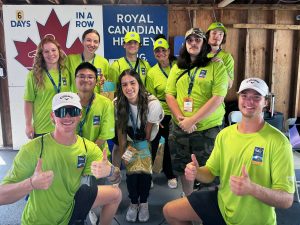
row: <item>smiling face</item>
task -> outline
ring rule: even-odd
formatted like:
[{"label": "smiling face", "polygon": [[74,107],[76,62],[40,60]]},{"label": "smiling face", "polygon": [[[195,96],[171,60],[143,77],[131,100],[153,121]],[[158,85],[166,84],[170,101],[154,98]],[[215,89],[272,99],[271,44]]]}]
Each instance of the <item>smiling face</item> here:
[{"label": "smiling face", "polygon": [[246,89],[239,94],[239,102],[238,100],[239,109],[242,113],[244,117],[249,118],[261,117],[264,107],[266,107],[267,102],[265,98],[256,91],[251,89]]},{"label": "smiling face", "polygon": [[136,105],[138,100],[139,87],[138,80],[137,82],[136,78],[130,75],[124,75],[121,80],[121,83],[122,91],[126,98],[128,99],[129,103]]},{"label": "smiling face", "polygon": [[75,133],[77,126],[80,121],[81,116],[81,112],[79,116],[71,117],[68,112],[65,117],[61,118],[54,115],[56,114],[53,112],[51,112],[51,118],[55,125],[55,130],[59,132],[60,133]]},{"label": "smiling face", "polygon": [[213,29],[215,30],[211,30],[209,34],[209,38],[208,41],[209,45],[214,46],[220,46],[222,43],[224,36],[224,31],[221,29]]},{"label": "smiling face", "polygon": [[162,64],[163,63],[168,62],[169,60],[170,51],[169,49],[161,48],[163,47],[159,47],[154,50],[154,55],[157,61]]},{"label": "smiling face", "polygon": [[58,64],[59,56],[59,52],[58,48],[55,44],[51,42],[48,42],[43,45],[42,52],[43,57],[47,66],[47,68],[50,68]]},{"label": "smiling face", "polygon": [[86,34],[84,39],[82,43],[84,48],[84,51],[85,53],[94,54],[97,49],[98,49],[100,42],[98,35],[95,33],[91,32],[91,33]]},{"label": "smiling face", "polygon": [[130,40],[132,41],[127,41],[129,42],[124,43],[124,47],[126,52],[126,55],[137,55],[139,49],[139,45],[140,46],[138,42],[134,40]]},{"label": "smiling face", "polygon": [[187,37],[186,42],[186,46],[187,52],[191,55],[189,56],[194,57],[198,56],[202,48],[203,43],[203,39],[199,37],[196,35],[191,35]]},{"label": "smiling face", "polygon": [[91,70],[86,68],[78,71],[76,75],[76,86],[78,91],[81,92],[93,92],[94,89],[96,84],[96,74]]}]

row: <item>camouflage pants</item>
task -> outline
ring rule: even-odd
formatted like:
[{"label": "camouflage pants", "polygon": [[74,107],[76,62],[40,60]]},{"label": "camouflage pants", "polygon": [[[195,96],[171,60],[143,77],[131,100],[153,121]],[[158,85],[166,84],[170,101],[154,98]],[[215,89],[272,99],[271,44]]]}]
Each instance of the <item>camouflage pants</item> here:
[{"label": "camouflage pants", "polygon": [[181,129],[180,127],[173,123],[171,134],[173,138],[170,138],[170,149],[172,161],[173,169],[176,175],[180,175],[184,174],[184,170],[187,163],[191,162],[191,154],[195,154],[200,166],[204,166],[212,151],[214,146],[214,142],[217,135],[221,130],[221,126],[218,126],[201,131],[196,131],[190,134],[188,134]]}]

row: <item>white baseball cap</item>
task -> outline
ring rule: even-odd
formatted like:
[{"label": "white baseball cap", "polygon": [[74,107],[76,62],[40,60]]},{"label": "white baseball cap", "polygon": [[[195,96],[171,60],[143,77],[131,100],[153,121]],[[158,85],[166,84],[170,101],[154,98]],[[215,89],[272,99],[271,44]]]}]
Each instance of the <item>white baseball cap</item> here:
[{"label": "white baseball cap", "polygon": [[64,106],[74,106],[80,109],[82,109],[82,107],[80,103],[80,99],[78,95],[74,93],[70,92],[62,92],[57,94],[53,97],[52,104],[52,110],[54,111]]},{"label": "white baseball cap", "polygon": [[269,89],[266,83],[262,79],[258,78],[250,78],[243,80],[241,83],[238,93],[240,93],[245,90],[247,89],[251,89],[256,91],[260,94],[265,97],[266,96],[269,94]]}]

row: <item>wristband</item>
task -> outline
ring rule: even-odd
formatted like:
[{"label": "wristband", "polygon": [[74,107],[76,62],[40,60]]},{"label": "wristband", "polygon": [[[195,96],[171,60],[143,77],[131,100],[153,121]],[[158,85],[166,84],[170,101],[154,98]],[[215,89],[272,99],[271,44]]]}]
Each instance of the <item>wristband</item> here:
[{"label": "wristband", "polygon": [[111,167],[110,174],[107,176],[110,177],[114,174],[115,168],[112,164]]},{"label": "wristband", "polygon": [[34,191],[35,188],[32,182],[32,177],[30,177],[30,180],[29,178],[31,186]]}]

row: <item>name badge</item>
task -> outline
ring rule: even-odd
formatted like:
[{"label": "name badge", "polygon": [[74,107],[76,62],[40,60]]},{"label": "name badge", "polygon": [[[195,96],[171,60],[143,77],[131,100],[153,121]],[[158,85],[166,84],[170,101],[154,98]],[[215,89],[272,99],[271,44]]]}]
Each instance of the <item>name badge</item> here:
[{"label": "name badge", "polygon": [[109,81],[105,81],[103,87],[103,92],[111,92],[115,91],[115,84],[113,82]]},{"label": "name badge", "polygon": [[188,97],[184,98],[184,111],[187,112],[192,112],[193,110],[193,99],[191,97]]}]

